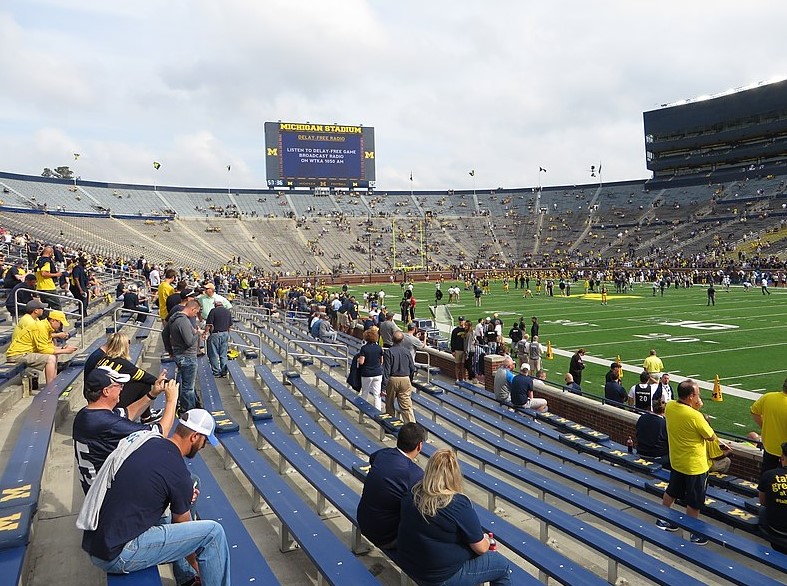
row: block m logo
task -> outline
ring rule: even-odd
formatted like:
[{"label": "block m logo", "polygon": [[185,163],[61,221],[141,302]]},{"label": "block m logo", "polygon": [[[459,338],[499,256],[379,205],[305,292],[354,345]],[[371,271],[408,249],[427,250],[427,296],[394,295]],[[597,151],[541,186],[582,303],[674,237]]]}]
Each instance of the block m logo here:
[{"label": "block m logo", "polygon": [[268,147],[267,150],[267,156],[278,156],[278,148],[276,147]]},{"label": "block m logo", "polygon": [[30,497],[32,485],[28,484],[28,485],[19,486],[19,487],[3,489],[2,492],[2,497],[0,497],[0,502],[7,502],[13,500],[25,498]]}]

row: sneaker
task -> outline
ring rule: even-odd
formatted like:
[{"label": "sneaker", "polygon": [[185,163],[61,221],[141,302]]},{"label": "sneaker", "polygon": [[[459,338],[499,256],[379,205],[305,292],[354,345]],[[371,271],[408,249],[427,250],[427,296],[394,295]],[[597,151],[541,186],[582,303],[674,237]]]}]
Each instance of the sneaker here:
[{"label": "sneaker", "polygon": [[141,417],[140,422],[144,424],[149,424],[157,422],[161,420],[163,416],[164,410],[162,409],[150,409],[150,415]]},{"label": "sneaker", "polygon": [[709,540],[705,537],[701,535],[695,534],[691,534],[690,538],[690,542],[694,544],[702,546],[707,544]]},{"label": "sneaker", "polygon": [[667,531],[672,532],[678,531],[679,527],[672,523],[671,522],[660,519],[656,521],[656,526],[660,529]]}]

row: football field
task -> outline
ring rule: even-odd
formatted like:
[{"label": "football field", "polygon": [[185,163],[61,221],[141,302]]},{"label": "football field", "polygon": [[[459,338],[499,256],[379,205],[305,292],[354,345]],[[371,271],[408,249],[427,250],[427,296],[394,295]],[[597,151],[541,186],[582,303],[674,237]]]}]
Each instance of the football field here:
[{"label": "football field", "polygon": [[[461,287],[460,302],[447,305],[455,321],[460,314],[476,323],[478,319],[497,312],[503,321],[505,336],[513,322],[523,316],[529,332],[531,315],[539,318],[541,344],[572,353],[581,347],[587,350],[586,365],[582,382],[583,391],[603,396],[604,375],[610,362],[619,357],[624,364],[639,367],[651,348],[656,350],[667,372],[712,383],[717,374],[725,391],[722,402],[711,401],[711,392],[703,390],[704,412],[710,415],[713,428],[741,435],[756,429],[749,412],[752,400],[759,393],[780,390],[787,375],[787,365],[784,361],[787,348],[787,290],[771,289],[771,295],[763,295],[758,287],[745,292],[741,287],[732,287],[729,292],[718,286],[715,306],[709,306],[705,287],[673,289],[654,295],[650,284],[637,285],[626,294],[609,293],[608,305],[602,305],[599,293],[585,294],[582,286],[573,285],[570,297],[558,296],[559,289],[555,286],[555,296],[538,295],[524,299],[521,291],[511,286],[507,294],[499,282],[490,283],[490,293],[481,298],[481,308],[476,307],[472,292],[459,283],[444,282],[442,288],[446,302],[448,286]],[[427,306],[435,302],[435,283],[415,283],[414,293],[417,300],[416,317],[430,318]],[[562,376],[568,370],[569,357],[556,352],[554,359],[543,361],[551,381],[562,383]],[[403,289],[398,284],[382,287],[387,293],[386,304],[391,311],[397,312]],[[635,383],[636,373],[626,371],[623,384],[627,388]],[[350,291],[359,298],[368,287],[356,286]]]}]

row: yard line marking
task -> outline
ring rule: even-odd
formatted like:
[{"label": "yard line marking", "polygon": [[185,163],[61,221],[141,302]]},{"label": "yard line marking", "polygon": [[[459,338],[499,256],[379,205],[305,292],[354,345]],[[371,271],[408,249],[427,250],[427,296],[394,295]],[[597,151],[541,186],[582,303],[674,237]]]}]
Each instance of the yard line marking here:
[{"label": "yard line marking", "polygon": [[[731,383],[727,385],[730,386],[735,387],[739,387],[743,384],[741,383]],[[729,377],[732,378],[738,378],[736,377]]]},{"label": "yard line marking", "polygon": [[[740,348],[731,348],[715,350],[712,352],[702,352],[686,353],[674,355],[669,355],[661,356],[662,359],[669,358],[680,358],[688,356],[710,354],[717,354],[727,352],[739,352]],[[748,346],[746,350],[783,346],[787,343],[774,343],[772,344],[766,344],[754,346]]]},{"label": "yard line marking", "polygon": [[747,427],[746,425],[735,422],[733,422],[733,425],[745,428],[746,427]]},{"label": "yard line marking", "polygon": [[[725,377],[724,381],[758,376],[762,376],[783,373],[787,372],[787,369],[779,369],[781,370],[776,370],[764,372],[760,372],[743,375],[733,376],[729,377]],[[729,386],[734,386],[733,384]]]},{"label": "yard line marking", "polygon": [[767,390],[764,388],[759,388],[761,389],[755,389],[751,391],[753,392],[762,392]]}]

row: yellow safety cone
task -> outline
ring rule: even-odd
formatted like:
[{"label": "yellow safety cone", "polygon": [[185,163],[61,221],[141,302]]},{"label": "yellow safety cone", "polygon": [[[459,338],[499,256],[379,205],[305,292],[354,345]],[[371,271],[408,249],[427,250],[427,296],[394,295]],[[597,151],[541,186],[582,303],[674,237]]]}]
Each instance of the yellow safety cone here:
[{"label": "yellow safety cone", "polygon": [[[619,380],[622,380],[624,375],[624,373],[622,367],[619,370]],[[619,366],[620,365],[622,364],[620,355],[617,355],[616,362]]]},{"label": "yellow safety cone", "polygon": [[714,384],[712,392],[712,401],[723,402],[723,394],[721,388],[718,373],[715,377]]},{"label": "yellow safety cone", "polygon": [[551,341],[548,340],[547,345],[546,354],[546,358],[550,360],[554,359],[554,355],[553,352],[551,345]]}]

